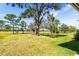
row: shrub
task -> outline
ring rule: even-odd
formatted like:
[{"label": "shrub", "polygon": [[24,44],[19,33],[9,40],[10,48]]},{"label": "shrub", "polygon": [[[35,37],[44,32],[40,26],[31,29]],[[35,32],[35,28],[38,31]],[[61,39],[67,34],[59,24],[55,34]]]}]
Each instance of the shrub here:
[{"label": "shrub", "polygon": [[76,32],[75,36],[75,40],[78,41],[79,41],[79,28]]},{"label": "shrub", "polygon": [[56,33],[60,33],[60,30],[57,30]]}]

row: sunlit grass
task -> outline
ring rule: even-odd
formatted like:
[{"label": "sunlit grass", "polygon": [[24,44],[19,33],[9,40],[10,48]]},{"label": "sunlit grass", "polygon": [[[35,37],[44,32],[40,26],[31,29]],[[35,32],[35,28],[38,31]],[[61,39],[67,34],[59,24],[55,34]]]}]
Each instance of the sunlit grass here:
[{"label": "sunlit grass", "polygon": [[0,40],[0,55],[15,55],[13,56],[18,55],[24,55],[28,56],[29,55],[34,56],[43,55],[41,56],[45,55],[46,57],[46,55],[53,56],[61,56],[59,55],[63,56],[61,55],[65,56],[70,55],[68,56],[73,55],[77,54],[76,53],[75,51],[70,50],[70,49],[59,46],[59,44],[67,42],[72,40],[73,36],[74,35],[68,34],[66,36],[62,37],[58,37],[52,38],[48,36],[41,36],[43,35],[37,36],[33,34],[28,33],[26,34],[17,34],[13,35],[10,31],[10,33],[6,32],[1,32],[0,35],[1,36],[5,37],[1,39]]},{"label": "sunlit grass", "polygon": [[4,40],[4,38],[14,34],[11,33],[13,32],[2,32],[1,30],[0,35],[0,42]]}]

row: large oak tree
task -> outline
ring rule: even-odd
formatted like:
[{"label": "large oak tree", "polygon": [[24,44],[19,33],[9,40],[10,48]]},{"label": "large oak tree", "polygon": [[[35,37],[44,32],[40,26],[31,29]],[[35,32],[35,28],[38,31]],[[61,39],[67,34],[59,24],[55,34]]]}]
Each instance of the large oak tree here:
[{"label": "large oak tree", "polygon": [[28,3],[29,4],[25,3],[24,4],[22,3],[17,3],[19,4],[15,3],[11,3],[13,4],[6,4],[8,5],[17,6],[21,8],[26,8],[25,11],[20,15],[24,18],[28,18],[26,17],[30,18],[30,17],[34,18],[35,24],[35,31],[36,35],[40,36],[39,35],[39,32],[40,26],[45,15],[49,14],[50,10],[59,10],[60,9],[60,5],[56,3],[30,3],[32,4]]}]

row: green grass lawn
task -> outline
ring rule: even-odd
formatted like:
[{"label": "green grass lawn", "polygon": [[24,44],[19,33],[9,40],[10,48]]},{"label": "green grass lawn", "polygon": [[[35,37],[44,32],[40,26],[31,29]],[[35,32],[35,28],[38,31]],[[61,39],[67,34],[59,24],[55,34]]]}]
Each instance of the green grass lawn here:
[{"label": "green grass lawn", "polygon": [[43,32],[39,33],[42,35],[38,36],[37,36],[33,34],[28,33],[26,34],[17,34],[13,35],[10,31],[9,33],[7,32],[0,32],[0,55],[5,55],[9,56],[7,55],[12,56],[21,56],[19,55],[24,56],[72,56],[76,54],[77,54],[75,48],[74,50],[75,46],[74,44],[77,42],[72,42],[71,44],[69,43],[74,40],[72,39],[73,37],[73,33],[68,33],[70,34],[67,33],[62,35],[61,33],[59,34],[57,34],[59,35],[55,37],[51,37],[47,31],[47,33]]}]

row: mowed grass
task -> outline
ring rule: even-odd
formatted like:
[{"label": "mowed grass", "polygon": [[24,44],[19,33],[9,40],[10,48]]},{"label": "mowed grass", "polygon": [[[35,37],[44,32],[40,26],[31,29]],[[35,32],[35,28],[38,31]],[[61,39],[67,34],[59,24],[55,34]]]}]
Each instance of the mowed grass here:
[{"label": "mowed grass", "polygon": [[51,38],[53,37],[42,35],[43,34],[50,34],[48,33],[44,33],[42,32],[40,36],[37,36],[33,34],[17,34],[13,35],[10,31],[9,33],[7,32],[1,32],[0,35],[0,55],[2,56],[6,56],[4,55],[9,56],[72,56],[78,53],[75,52],[77,51],[74,51],[65,47],[60,46],[59,44],[61,44],[72,41],[73,39],[72,40],[73,36],[73,33],[67,34],[63,34],[67,36],[62,36]]}]

